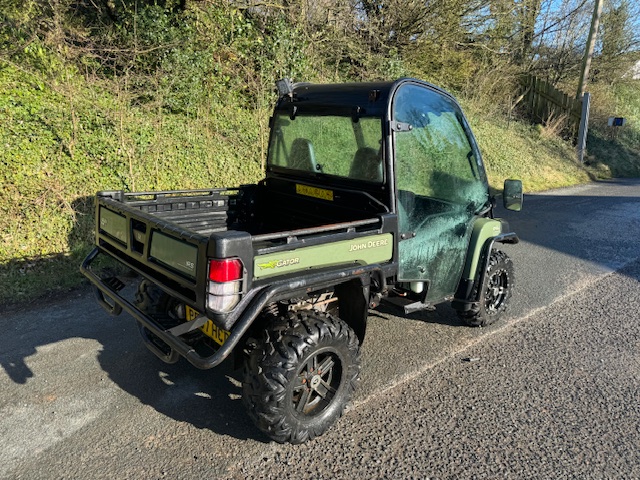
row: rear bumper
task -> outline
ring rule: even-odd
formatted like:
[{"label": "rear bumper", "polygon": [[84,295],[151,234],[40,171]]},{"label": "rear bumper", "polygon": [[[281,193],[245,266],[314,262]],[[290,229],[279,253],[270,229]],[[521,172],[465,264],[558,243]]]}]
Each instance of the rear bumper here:
[{"label": "rear bumper", "polygon": [[181,355],[197,368],[204,369],[213,368],[226,359],[243,337],[253,322],[269,303],[302,292],[311,292],[320,288],[337,285],[356,277],[369,276],[375,271],[381,271],[381,265],[355,266],[338,270],[334,270],[311,274],[302,278],[280,281],[259,289],[254,289],[245,294],[236,308],[230,313],[226,320],[233,326],[229,336],[225,342],[212,356],[201,356],[192,346],[185,342],[181,336],[204,325],[208,319],[204,316],[199,316],[195,320],[183,323],[170,329],[166,329],[120,294],[116,282],[102,279],[91,270],[91,263],[101,254],[107,254],[96,246],[85,259],[80,268],[81,273],[93,284],[98,302],[109,314],[118,315],[124,310],[132,316],[151,333],[167,345],[166,351],[159,348],[148,335],[142,335],[147,347],[163,361],[173,364]]},{"label": "rear bumper", "polygon": [[177,355],[182,356],[195,366],[201,369],[208,369],[219,365],[231,352],[242,337],[269,297],[265,292],[254,291],[252,295],[246,295],[243,301],[251,304],[244,312],[243,318],[239,319],[228,339],[213,355],[206,357],[201,356],[195,349],[184,341],[180,336],[203,325],[206,321],[206,317],[200,317],[191,322],[186,322],[172,329],[165,329],[152,318],[143,312],[127,299],[120,295],[110,282],[100,278],[91,270],[90,265],[102,252],[99,247],[95,247],[82,263],[80,270],[94,286],[98,303],[110,314],[117,315],[124,310],[136,319],[139,323],[165,343],[170,349],[169,355],[161,350],[151,341],[143,336],[148,348],[165,362],[172,363],[177,359]]}]

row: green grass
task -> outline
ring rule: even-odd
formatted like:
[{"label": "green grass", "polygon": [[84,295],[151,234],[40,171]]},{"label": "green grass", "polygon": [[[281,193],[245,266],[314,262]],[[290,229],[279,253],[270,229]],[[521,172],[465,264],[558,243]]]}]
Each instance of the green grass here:
[{"label": "green grass", "polygon": [[534,126],[524,121],[516,119],[509,120],[505,117],[494,113],[487,115],[479,105],[466,101],[467,115],[483,155],[490,184],[495,190],[501,190],[504,179],[522,179],[525,192],[532,192],[586,183],[593,179],[595,174],[593,170],[578,163],[575,148],[569,143],[556,136],[546,134],[539,126]]},{"label": "green grass", "polygon": [[[610,88],[605,88],[598,86],[594,89],[588,143],[588,152],[587,163],[597,169],[608,172],[614,177],[640,177],[640,81],[629,81]],[[622,127],[608,127],[607,122],[609,117],[624,117],[628,123]]]},{"label": "green grass", "polygon": [[[141,103],[123,93],[115,81],[89,79],[72,72],[60,80],[0,62],[0,143],[2,150],[0,168],[0,304],[29,301],[43,294],[55,294],[81,285],[83,280],[77,268],[93,242],[93,195],[100,189],[148,190],[229,186],[254,182],[261,178],[268,137],[269,101],[260,102],[261,107],[247,105],[238,92],[223,98],[212,97],[199,102],[190,113],[171,112],[151,104]],[[629,127],[615,138],[607,136],[607,129],[594,128],[590,137],[588,165],[578,165],[573,146],[544,130],[516,120],[509,121],[502,115],[470,100],[463,103],[484,157],[492,187],[499,190],[505,178],[521,178],[528,192],[584,183],[599,176],[640,176],[640,117],[639,86],[619,90],[617,98],[623,113],[629,120]]]},{"label": "green grass", "polygon": [[47,80],[45,76],[0,63],[0,143],[2,150],[0,169],[0,304],[28,300],[44,292],[62,291],[81,283],[77,268],[93,239],[93,197],[98,190],[119,189],[135,191],[226,186],[257,181],[261,176],[261,166],[267,140],[267,111],[244,108],[231,99],[226,104],[212,103],[202,105],[190,115],[173,114],[123,101],[113,93],[113,85],[87,82],[81,77],[73,76],[64,82]]}]

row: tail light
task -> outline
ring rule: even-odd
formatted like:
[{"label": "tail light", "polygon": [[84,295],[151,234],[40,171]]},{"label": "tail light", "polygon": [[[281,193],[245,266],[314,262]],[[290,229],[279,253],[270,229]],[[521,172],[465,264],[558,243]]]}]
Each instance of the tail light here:
[{"label": "tail light", "polygon": [[242,263],[238,258],[232,259],[209,259],[207,307],[211,310],[220,313],[225,313],[230,311],[237,305],[240,300],[242,291],[242,282],[244,269]]}]

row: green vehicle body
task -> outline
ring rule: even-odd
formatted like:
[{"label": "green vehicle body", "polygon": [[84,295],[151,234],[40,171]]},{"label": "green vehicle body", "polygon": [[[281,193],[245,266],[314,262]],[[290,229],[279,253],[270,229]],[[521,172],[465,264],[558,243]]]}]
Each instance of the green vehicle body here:
[{"label": "green vehicle body", "polygon": [[[432,85],[412,78],[389,82],[324,85],[279,83],[279,98],[272,117],[266,177],[258,184],[219,189],[155,192],[102,191],[96,196],[96,246],[80,268],[94,285],[98,301],[109,312],[116,315],[125,310],[137,320],[146,346],[165,362],[175,362],[182,356],[198,368],[213,368],[234,352],[241,354],[247,341],[257,336],[271,318],[311,310],[338,316],[357,336],[359,344],[365,339],[368,311],[386,300],[411,313],[448,300],[463,318],[473,318],[482,307],[487,274],[493,267],[492,253],[496,242],[517,243],[518,239],[505,221],[493,217],[494,207],[479,149],[460,107],[451,95]],[[157,297],[173,309],[170,323],[154,313],[147,300],[129,299],[122,292],[122,279],[99,273],[93,262],[100,256],[109,256],[144,278],[139,293],[157,289]],[[523,200],[520,181],[505,181],[505,207],[519,211]],[[212,342],[211,330],[225,342]],[[273,438],[295,441],[294,436]]]},{"label": "green vehicle body", "polygon": [[367,236],[352,240],[335,241],[328,245],[321,245],[306,247],[279,253],[256,256],[254,263],[254,277],[259,279],[290,273],[308,271],[348,264],[371,265],[389,262],[393,257],[393,234],[387,234]]}]

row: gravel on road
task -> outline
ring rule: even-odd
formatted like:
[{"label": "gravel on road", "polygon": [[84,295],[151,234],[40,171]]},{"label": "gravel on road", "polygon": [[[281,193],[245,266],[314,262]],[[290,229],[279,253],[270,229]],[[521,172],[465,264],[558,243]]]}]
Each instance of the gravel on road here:
[{"label": "gravel on road", "polygon": [[554,478],[640,478],[640,263],[635,263],[622,271],[605,277],[591,287],[560,301],[541,312],[499,329],[457,356],[446,360],[423,374],[351,410],[329,433],[305,445],[297,446],[271,444],[270,451],[251,465],[240,466],[230,473],[230,478],[272,479],[297,478],[384,478],[397,479]]}]

